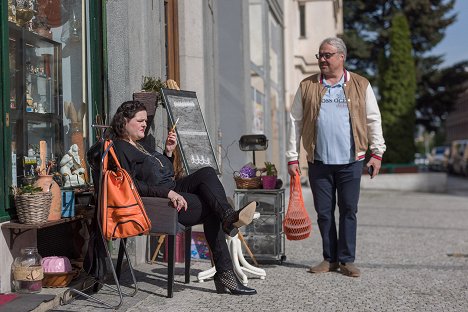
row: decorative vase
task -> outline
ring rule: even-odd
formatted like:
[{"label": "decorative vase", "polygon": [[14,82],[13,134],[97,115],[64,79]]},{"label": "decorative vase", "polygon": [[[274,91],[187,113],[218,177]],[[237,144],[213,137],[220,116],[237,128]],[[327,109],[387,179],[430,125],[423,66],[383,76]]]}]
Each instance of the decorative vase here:
[{"label": "decorative vase", "polygon": [[12,264],[12,271],[13,283],[15,290],[19,293],[39,293],[42,289],[42,280],[44,276],[43,272],[43,268],[41,264],[42,259],[38,252],[37,247],[27,247],[21,249],[21,255],[15,258],[14,262]]},{"label": "decorative vase", "polygon": [[275,189],[276,186],[277,176],[263,176],[261,177],[262,181],[263,189]]},{"label": "decorative vase", "polygon": [[59,186],[53,179],[53,175],[39,175],[38,178],[34,184],[36,186],[41,187],[44,192],[52,192],[52,200],[49,214],[48,221],[52,221],[61,219],[62,206],[61,201],[61,191]]}]

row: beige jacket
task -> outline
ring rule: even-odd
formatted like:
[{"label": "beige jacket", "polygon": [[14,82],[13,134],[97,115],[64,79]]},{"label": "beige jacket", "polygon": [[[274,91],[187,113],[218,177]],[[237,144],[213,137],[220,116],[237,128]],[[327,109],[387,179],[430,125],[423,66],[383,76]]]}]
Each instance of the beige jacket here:
[{"label": "beige jacket", "polygon": [[[372,156],[381,159],[382,156],[386,149],[381,126],[381,117],[376,98],[370,84],[366,78],[350,72],[345,71],[345,82],[343,85],[349,111],[353,138],[355,145],[355,160],[363,159],[368,148],[371,149]],[[286,158],[288,162],[297,160],[300,147],[300,139],[302,138],[305,151],[307,152],[307,161],[313,162],[316,143],[316,123],[320,110],[321,100],[325,93],[326,89],[321,82],[321,74],[316,74],[304,79],[301,83],[295,97],[290,113],[289,138],[287,144]]]}]

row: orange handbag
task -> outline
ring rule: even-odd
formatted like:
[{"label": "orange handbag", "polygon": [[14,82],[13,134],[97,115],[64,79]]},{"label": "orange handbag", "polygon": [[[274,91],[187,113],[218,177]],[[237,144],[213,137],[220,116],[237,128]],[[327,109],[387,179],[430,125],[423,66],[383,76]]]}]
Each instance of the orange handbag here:
[{"label": "orange handbag", "polygon": [[[106,140],[104,146],[104,152],[105,154],[103,164],[101,191],[100,201],[103,234],[107,240],[118,238],[125,238],[144,234],[148,234],[151,228],[151,222],[147,215],[143,204],[131,177],[126,170],[122,168],[115,153],[113,144],[111,140]],[[109,155],[111,156],[115,165],[115,169],[110,169],[108,165],[109,161]]]},{"label": "orange handbag", "polygon": [[299,172],[297,172],[295,176],[290,178],[290,195],[288,207],[283,224],[284,231],[288,240],[302,240],[308,238],[312,230],[312,224],[309,216],[305,208],[301,185]]}]

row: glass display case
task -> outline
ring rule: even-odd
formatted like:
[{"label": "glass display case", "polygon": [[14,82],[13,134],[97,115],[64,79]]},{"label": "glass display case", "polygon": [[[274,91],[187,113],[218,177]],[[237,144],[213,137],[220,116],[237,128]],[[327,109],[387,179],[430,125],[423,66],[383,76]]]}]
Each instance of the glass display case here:
[{"label": "glass display case", "polygon": [[247,244],[257,260],[265,262],[274,261],[282,263],[286,259],[285,250],[285,236],[282,227],[285,209],[285,193],[284,189],[275,189],[271,190],[265,189],[236,189],[234,194],[236,209],[244,206],[251,201],[256,201],[258,204],[256,211],[260,214],[259,218],[254,219],[252,223],[240,229]]},{"label": "glass display case", "polygon": [[[9,21],[9,56],[10,78],[10,122],[12,141],[12,153],[16,160],[16,164],[13,168],[13,180],[16,174],[18,184],[23,183],[23,178],[29,176],[36,166],[39,159],[39,147],[40,141],[45,141],[47,145],[47,160],[52,160],[57,156],[63,154],[62,139],[62,112],[61,59],[61,44],[31,31],[24,27],[20,27]],[[17,182],[13,181],[13,186]]]}]

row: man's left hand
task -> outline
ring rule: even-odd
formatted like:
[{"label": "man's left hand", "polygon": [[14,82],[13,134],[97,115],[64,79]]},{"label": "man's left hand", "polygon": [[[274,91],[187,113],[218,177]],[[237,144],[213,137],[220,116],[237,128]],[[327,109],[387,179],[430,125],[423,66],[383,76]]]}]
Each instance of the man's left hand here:
[{"label": "man's left hand", "polygon": [[377,159],[378,158],[371,157],[369,161],[366,166],[368,168],[372,166],[373,168],[373,172],[371,176],[371,179],[378,175],[379,171],[381,167],[381,160]]}]

